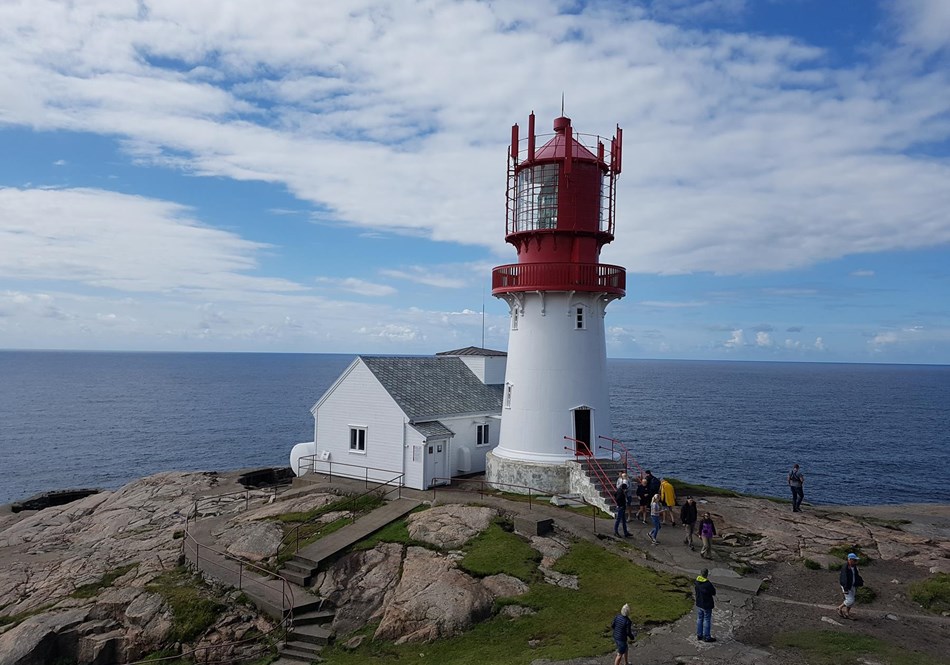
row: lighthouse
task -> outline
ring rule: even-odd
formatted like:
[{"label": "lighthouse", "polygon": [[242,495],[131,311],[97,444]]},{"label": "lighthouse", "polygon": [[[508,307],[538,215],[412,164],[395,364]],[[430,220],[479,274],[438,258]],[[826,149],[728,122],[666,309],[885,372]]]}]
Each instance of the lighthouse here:
[{"label": "lighthouse", "polygon": [[605,311],[610,302],[625,295],[626,276],[624,267],[599,263],[601,248],[614,239],[616,184],[621,171],[622,131],[619,126],[611,140],[575,133],[567,116],[554,119],[553,134],[536,136],[534,113],[529,116],[526,138],[520,138],[518,124],[512,127],[507,190],[506,239],[517,250],[517,263],[495,267],[492,274],[492,294],[506,301],[510,311],[510,329],[499,444],[486,458],[486,480],[499,485],[528,487],[554,493],[577,491],[577,459],[601,456],[601,444],[612,437],[606,369]]}]

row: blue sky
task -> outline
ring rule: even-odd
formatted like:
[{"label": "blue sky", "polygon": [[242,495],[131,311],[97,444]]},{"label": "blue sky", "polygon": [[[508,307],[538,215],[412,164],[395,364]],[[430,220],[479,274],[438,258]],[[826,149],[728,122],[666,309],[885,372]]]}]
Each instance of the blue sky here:
[{"label": "blue sky", "polygon": [[385,353],[429,353],[473,344],[507,348],[507,307],[490,296],[490,270],[517,258],[504,239],[506,151],[511,125],[537,112],[539,132],[548,132],[562,101],[577,131],[610,136],[618,123],[624,130],[624,169],[618,193],[617,236],[601,260],[627,267],[628,295],[607,309],[608,354],[617,357],[808,361],[949,363],[950,351],[950,1],[662,0],[635,2],[315,2],[289,0],[24,2],[0,4],[0,348]]}]

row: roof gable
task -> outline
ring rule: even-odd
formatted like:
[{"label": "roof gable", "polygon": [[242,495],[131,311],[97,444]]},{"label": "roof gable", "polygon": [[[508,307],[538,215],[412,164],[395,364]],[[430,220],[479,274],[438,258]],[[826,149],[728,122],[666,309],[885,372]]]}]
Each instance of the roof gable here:
[{"label": "roof gable", "polygon": [[425,420],[452,415],[499,412],[501,408],[502,394],[501,386],[484,385],[458,357],[450,356],[398,357],[360,356],[360,358],[404,412],[410,420]]}]

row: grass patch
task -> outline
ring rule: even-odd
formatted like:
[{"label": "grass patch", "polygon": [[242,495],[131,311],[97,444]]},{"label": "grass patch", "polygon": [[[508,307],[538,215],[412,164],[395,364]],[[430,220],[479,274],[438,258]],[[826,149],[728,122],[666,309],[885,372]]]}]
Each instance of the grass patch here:
[{"label": "grass patch", "polygon": [[[579,590],[559,588],[540,581],[531,582],[529,594],[513,599],[507,599],[500,604],[517,604],[533,608],[537,613],[512,620],[498,615],[478,625],[463,635],[426,644],[398,645],[369,639],[357,649],[350,652],[336,645],[323,652],[323,656],[335,665],[349,665],[391,662],[443,662],[455,665],[526,665],[536,659],[562,660],[602,655],[614,649],[609,630],[611,621],[625,601],[631,604],[631,616],[637,625],[671,622],[690,610],[693,604],[689,582],[684,578],[670,576],[637,566],[595,544],[582,541],[574,544],[570,552],[554,566],[559,572],[578,575]],[[481,543],[471,547],[491,550],[490,543]],[[496,532],[488,539],[504,541],[502,534]],[[518,538],[493,525],[499,531],[512,538]],[[537,640],[535,647],[528,646],[528,640]]]},{"label": "grass patch", "polygon": [[829,550],[828,554],[846,562],[848,553],[855,553],[859,558],[858,563],[859,567],[873,564],[873,559],[863,552],[860,546],[854,545],[844,545],[834,547]]},{"label": "grass patch", "polygon": [[804,558],[803,563],[804,567],[811,570],[822,570],[822,566],[820,563],[808,558]]},{"label": "grass patch", "polygon": [[353,497],[346,497],[317,508],[312,509],[308,511],[284,513],[275,517],[275,520],[284,523],[305,523],[318,518],[323,515],[331,512],[346,511],[357,513],[366,512],[380,506],[384,503],[384,499],[376,494],[372,493]]},{"label": "grass patch", "polygon": [[31,617],[44,612],[53,606],[52,604],[48,604],[36,608],[15,614],[9,615],[0,615],[0,627],[14,626]]},{"label": "grass patch", "polygon": [[910,597],[926,609],[933,612],[940,613],[950,610],[950,574],[944,573],[938,573],[926,579],[910,584]]},{"label": "grass patch", "polygon": [[460,563],[460,567],[476,577],[484,577],[496,574],[506,573],[525,582],[539,581],[538,565],[541,559],[540,553],[535,550],[523,539],[509,530],[504,528],[502,523],[496,521],[466,545],[466,556]]},{"label": "grass patch", "polygon": [[873,637],[847,632],[836,632],[821,630],[811,630],[778,634],[773,641],[773,646],[794,649],[800,651],[809,665],[854,665],[864,662],[868,659],[882,660],[890,665],[938,665],[938,661],[924,654],[906,649],[883,641]]},{"label": "grass patch", "polygon": [[159,594],[169,606],[173,614],[172,627],[169,640],[186,642],[192,640],[213,625],[217,618],[225,609],[224,605],[208,597],[210,595],[200,577],[192,574],[185,568],[181,567],[162,574],[146,587],[148,591]]},{"label": "grass patch", "polygon": [[877,593],[870,586],[857,587],[855,598],[859,604],[868,604],[873,602],[877,598]]},{"label": "grass patch", "polygon": [[686,496],[709,496],[732,497],[739,497],[744,495],[732,490],[700,484],[691,483],[667,476],[666,478],[673,486],[678,499],[685,499]]},{"label": "grass patch", "polygon": [[73,598],[85,599],[95,597],[103,589],[110,587],[114,581],[138,566],[137,562],[116,568],[108,572],[95,582],[76,587],[70,595]]}]

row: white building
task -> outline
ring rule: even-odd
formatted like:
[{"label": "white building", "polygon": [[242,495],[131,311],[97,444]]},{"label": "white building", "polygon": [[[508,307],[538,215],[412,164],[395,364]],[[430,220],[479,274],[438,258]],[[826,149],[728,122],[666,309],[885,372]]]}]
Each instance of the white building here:
[{"label": "white building", "polygon": [[290,458],[291,466],[298,475],[313,471],[377,481],[400,481],[407,487],[422,489],[445,483],[454,476],[485,472],[485,454],[497,444],[506,362],[505,352],[470,347],[426,357],[358,356],[311,409],[314,419],[314,440],[294,445]]}]

